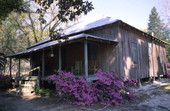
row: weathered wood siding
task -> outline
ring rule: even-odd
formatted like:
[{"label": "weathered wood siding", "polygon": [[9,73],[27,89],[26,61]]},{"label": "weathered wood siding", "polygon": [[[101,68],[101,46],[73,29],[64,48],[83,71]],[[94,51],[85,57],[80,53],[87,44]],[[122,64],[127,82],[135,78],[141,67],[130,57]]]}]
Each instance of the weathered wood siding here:
[{"label": "weathered wood siding", "polygon": [[166,53],[165,46],[161,44],[156,42],[152,42],[152,47],[153,45],[152,50],[152,52],[153,54],[150,61],[150,77],[158,77],[160,75],[165,75],[166,73],[166,64],[167,62],[166,57]]},{"label": "weathered wood siding", "polygon": [[[99,46],[99,68],[105,71],[110,71],[114,72],[118,74],[122,74],[123,70],[122,71],[120,67],[124,64],[120,61],[123,61],[121,56],[123,56],[119,53],[121,53],[121,50],[119,50],[120,46],[120,45],[116,45],[116,43],[106,44],[100,43]],[[86,33],[98,36],[100,37],[112,39],[119,42],[119,44],[120,44],[120,40],[121,40],[119,36],[118,38],[118,32],[117,23],[116,25],[112,24],[113,25],[110,25],[102,27],[88,31]]]},{"label": "weathered wood siding", "polygon": [[115,45],[115,43],[109,44],[104,44],[106,45],[100,44],[100,54],[99,52],[100,57],[99,60],[100,58],[100,63],[101,67],[99,67],[105,71],[111,71],[121,75],[122,76],[126,75],[124,74],[123,63],[124,59],[123,61],[123,49],[122,45],[124,44],[122,41],[122,37],[121,33],[117,33],[119,32],[118,24],[113,24],[111,25],[110,25],[102,27],[95,29],[92,30],[87,32],[87,33],[98,36],[111,39],[119,42],[118,45]]},{"label": "weathered wood siding", "polygon": [[[117,23],[113,24],[112,24],[94,29],[84,32],[93,35],[100,36],[98,37],[108,38],[118,42],[118,43],[119,44],[113,43],[94,42],[97,46],[97,55],[95,60],[91,60],[87,61],[89,62],[88,69],[89,67],[89,72],[94,72],[94,66],[105,71],[111,71],[121,75],[126,80],[132,78],[140,78],[157,77],[160,75],[166,74],[166,53],[165,46],[162,44],[156,41],[151,39],[151,38],[140,32],[135,30],[135,29],[126,25],[122,25]],[[71,43],[62,46],[62,70],[74,72],[76,72],[76,70],[80,70],[76,73],[83,74],[84,72],[84,45],[83,41],[79,42]],[[53,70],[58,68],[58,48],[56,48],[52,50],[56,53],[55,54],[53,58],[49,57],[50,52],[51,54],[51,49],[49,49],[45,50],[45,69],[46,73],[50,73],[54,72]],[[35,57],[33,55],[33,61],[35,61],[34,66],[41,65],[42,60],[39,57],[42,55],[35,55],[34,53]],[[134,63],[134,54],[136,56],[136,60]],[[88,41],[88,43],[93,43],[92,41]]]},{"label": "weathered wood siding", "polygon": [[[100,44],[100,54],[99,52],[100,58],[98,59],[101,59],[99,65],[100,63],[100,68],[104,70],[105,71],[112,71],[119,74],[125,78],[123,79],[136,78],[141,78],[156,77],[161,74],[165,74],[166,66],[166,53],[164,45],[161,44],[156,42],[152,42],[151,43],[152,39],[143,34],[136,31],[132,28],[126,26],[122,26],[117,24],[113,24],[111,25],[105,26],[91,30],[92,31],[85,32],[87,33],[98,36],[106,38],[112,39],[119,42],[117,46],[114,45],[114,43],[106,45],[104,45]],[[132,43],[136,43],[137,45],[137,52],[136,50],[138,62],[135,65],[132,60]],[[153,55],[149,56],[149,43],[153,44],[152,45],[152,54]],[[162,62],[160,59],[160,51],[162,51]]]},{"label": "weathered wood siding", "polygon": [[72,72],[76,74],[79,74],[80,75],[84,73],[84,49],[83,45],[84,46],[83,42],[77,42],[79,43],[74,43],[68,44],[64,46],[62,46],[62,70]]}]

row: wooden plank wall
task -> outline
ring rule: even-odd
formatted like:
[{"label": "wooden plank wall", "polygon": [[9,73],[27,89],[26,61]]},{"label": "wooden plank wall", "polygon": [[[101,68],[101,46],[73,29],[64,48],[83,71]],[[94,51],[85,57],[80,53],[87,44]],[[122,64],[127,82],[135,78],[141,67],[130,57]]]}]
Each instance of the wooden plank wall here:
[{"label": "wooden plank wall", "polygon": [[[123,76],[125,80],[131,78],[146,78],[156,76],[156,77],[160,74],[165,74],[163,70],[162,66],[166,67],[166,54],[165,47],[160,44],[153,44],[153,59],[149,59],[149,53],[148,46],[151,40],[152,39],[149,39],[143,35],[141,33],[137,32],[131,28],[120,26],[117,24],[111,24],[113,25],[104,26],[87,32],[87,33],[98,36],[111,39],[119,42],[117,46],[112,45],[114,44],[103,45],[99,48],[101,49],[100,56],[101,69],[105,70],[106,71],[112,71]],[[132,59],[131,44],[133,42],[137,43],[137,47],[138,63],[135,65],[133,65]],[[163,64],[164,65],[160,64],[160,50],[163,50],[163,56],[164,54],[163,60]]]},{"label": "wooden plank wall", "polygon": [[84,73],[84,44],[83,42],[81,43],[74,43],[68,44],[64,46],[62,46],[62,52],[65,52],[63,53],[62,54],[62,58],[63,56],[62,61],[62,70],[67,71],[71,72],[70,71],[73,69],[71,68],[75,68],[76,61],[78,61],[82,62],[82,67],[80,72],[82,73],[80,74]]},{"label": "wooden plank wall", "polygon": [[99,57],[100,62],[101,63],[99,63],[101,67],[100,68],[105,71],[111,71],[121,75],[122,76],[124,76],[123,61],[123,54],[122,54],[124,51],[122,45],[123,45],[122,38],[121,34],[119,33],[118,32],[117,24],[114,24],[110,25],[98,28],[87,32],[87,33],[98,36],[111,39],[119,42],[117,46],[116,43],[106,44],[105,45],[101,44],[100,49],[100,54],[99,52],[100,58]]},{"label": "wooden plank wall", "polygon": [[[152,61],[152,65],[151,63],[153,69],[149,69],[154,71],[150,71],[152,72],[150,76],[153,77],[158,77],[160,75],[165,75],[166,73],[166,62],[167,64],[166,53],[165,46],[159,43],[155,42],[153,42],[153,57],[151,61]],[[162,59],[161,57],[162,54]]]},{"label": "wooden plank wall", "polygon": [[[97,62],[99,66],[99,69],[102,69],[103,71],[107,71],[118,72],[119,71],[118,67],[116,67],[117,65],[115,61],[116,61],[116,49],[115,51],[116,47],[116,44],[112,43],[110,44],[102,43],[98,43],[99,46],[98,47],[99,51],[98,49],[98,59],[97,57],[98,62]],[[112,56],[109,55],[112,54]]]},{"label": "wooden plank wall", "polygon": [[[119,32],[119,34],[120,32],[122,37],[121,41],[122,43],[120,47],[122,47],[123,51],[122,56],[123,54],[123,64],[124,76],[125,76],[124,79],[135,78],[143,78],[148,77],[149,73],[149,64],[148,47],[148,40],[146,38],[142,37],[135,33],[133,33],[133,30],[129,29],[127,30],[122,27],[120,27]],[[137,59],[137,63],[135,64],[132,60],[132,45],[133,43],[137,44],[137,53],[136,51]]]},{"label": "wooden plank wall", "polygon": [[[110,71],[114,72],[118,74],[121,74],[121,72],[120,68],[121,62],[119,61],[123,60],[119,57],[122,56],[118,53],[121,51],[117,49],[120,49],[116,47],[121,47],[115,43],[108,44],[100,43],[99,46],[99,60],[98,58],[99,62],[99,68],[105,71]],[[118,28],[116,26],[118,25],[113,25],[115,24],[111,25],[110,25],[91,30],[87,32],[84,33],[86,33],[98,36],[105,38],[108,38],[116,41],[120,41],[117,39],[121,39],[119,38],[118,37]]]}]

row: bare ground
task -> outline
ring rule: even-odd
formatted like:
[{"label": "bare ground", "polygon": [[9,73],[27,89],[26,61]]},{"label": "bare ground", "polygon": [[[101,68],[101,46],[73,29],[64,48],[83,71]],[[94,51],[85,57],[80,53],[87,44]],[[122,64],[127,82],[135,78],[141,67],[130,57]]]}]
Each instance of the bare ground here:
[{"label": "bare ground", "polygon": [[108,105],[106,106],[97,105],[89,107],[90,106],[82,106],[70,105],[60,101],[59,98],[55,97],[49,97],[29,96],[23,96],[19,97],[17,96],[13,96],[4,91],[0,91],[0,111],[170,111],[170,79],[166,79],[164,78],[160,80],[162,81],[156,81],[153,83],[146,83],[142,86],[137,88],[133,88],[133,89],[137,94],[137,98],[129,102],[128,104],[119,106]]}]

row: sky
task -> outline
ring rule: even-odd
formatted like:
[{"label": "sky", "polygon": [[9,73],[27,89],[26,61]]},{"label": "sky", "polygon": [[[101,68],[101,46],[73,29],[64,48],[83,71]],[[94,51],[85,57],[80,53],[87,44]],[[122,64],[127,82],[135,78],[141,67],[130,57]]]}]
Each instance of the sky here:
[{"label": "sky", "polygon": [[108,16],[117,19],[119,19],[139,29],[147,29],[147,25],[149,17],[150,12],[151,14],[151,9],[155,6],[156,8],[160,6],[161,0],[87,0],[92,2],[95,9],[86,16],[99,15]]}]

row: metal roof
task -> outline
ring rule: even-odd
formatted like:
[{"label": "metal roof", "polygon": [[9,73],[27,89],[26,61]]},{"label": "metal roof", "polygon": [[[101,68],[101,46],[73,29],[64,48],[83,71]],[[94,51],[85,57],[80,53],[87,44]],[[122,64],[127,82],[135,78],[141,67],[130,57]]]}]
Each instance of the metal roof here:
[{"label": "metal roof", "polygon": [[105,38],[101,37],[88,34],[87,34],[82,33],[77,35],[71,36],[66,40],[61,40],[60,42],[57,40],[52,41],[47,43],[36,46],[20,52],[13,54],[5,56],[8,57],[16,57],[21,55],[28,54],[32,52],[33,52],[44,49],[45,48],[57,45],[62,45],[64,43],[75,40],[82,39],[88,39],[96,41],[100,41],[111,42],[118,42],[107,38]]}]

